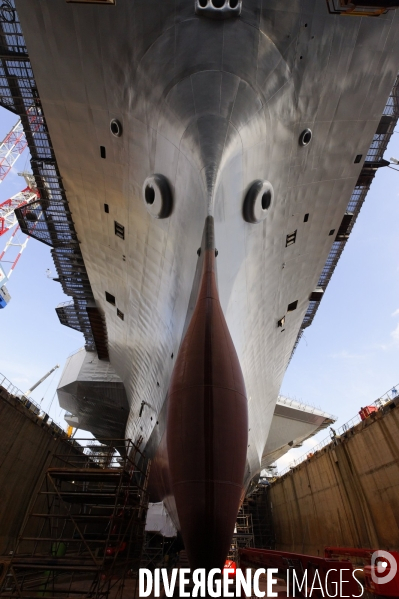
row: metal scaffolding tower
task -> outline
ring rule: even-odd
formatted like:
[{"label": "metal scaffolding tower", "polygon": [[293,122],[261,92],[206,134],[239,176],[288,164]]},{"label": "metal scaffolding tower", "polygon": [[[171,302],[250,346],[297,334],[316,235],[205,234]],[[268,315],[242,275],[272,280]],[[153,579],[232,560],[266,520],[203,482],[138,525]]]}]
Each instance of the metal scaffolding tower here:
[{"label": "metal scaffolding tower", "polygon": [[252,517],[248,507],[248,500],[246,497],[238,513],[234,532],[227,560],[228,559],[237,562],[240,549],[254,546],[254,541]]},{"label": "metal scaffolding tower", "polygon": [[39,597],[50,599],[89,597],[93,599],[122,599],[126,594],[134,596],[142,550],[146,513],[148,504],[147,487],[150,463],[130,440],[104,440],[100,442],[86,439],[71,441],[69,455],[55,454],[36,495],[32,501],[20,533],[15,551],[11,557],[0,588],[0,597],[32,599]]},{"label": "metal scaffolding tower", "polygon": [[247,499],[247,511],[251,514],[252,518],[254,545],[252,545],[258,549],[275,549],[275,537],[274,533],[272,511],[268,486],[259,485]]}]

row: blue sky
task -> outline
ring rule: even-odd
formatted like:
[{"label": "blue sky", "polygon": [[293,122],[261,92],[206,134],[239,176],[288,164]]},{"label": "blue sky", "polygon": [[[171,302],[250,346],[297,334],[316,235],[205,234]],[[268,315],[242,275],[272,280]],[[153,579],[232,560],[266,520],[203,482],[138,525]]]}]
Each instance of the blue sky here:
[{"label": "blue sky", "polygon": [[[312,326],[306,330],[287,371],[281,390],[282,394],[316,406],[338,417],[337,427],[352,418],[362,406],[371,403],[399,381],[399,172],[384,167],[378,173],[318,311]],[[0,311],[1,339],[0,372],[24,391],[58,362],[61,367],[53,376],[34,392],[33,396],[54,419],[63,424],[63,414],[54,395],[66,357],[83,345],[83,335],[59,324],[55,309],[58,303],[69,300],[63,293],[60,285],[47,278],[46,268],[56,275],[49,248],[35,240],[31,239],[8,285],[12,300],[6,309]],[[26,150],[0,187],[0,203],[23,188],[25,181],[16,174],[29,165]],[[303,448],[292,451],[278,462],[280,469],[329,434],[323,431],[317,438],[306,442]],[[0,108],[0,140],[17,120],[13,114]],[[395,133],[384,158],[399,157],[399,133]],[[4,247],[7,236],[0,237],[0,252]]]},{"label": "blue sky", "polygon": [[[54,309],[61,302],[70,300],[63,292],[60,284],[47,278],[46,269],[51,269],[53,276],[57,276],[51,256],[49,247],[31,238],[7,286],[12,299],[7,307],[0,311],[1,338],[0,373],[24,392],[56,364],[60,364],[60,368],[36,390],[32,393],[32,397],[49,413],[51,417],[65,428],[63,414],[54,395],[66,358],[84,344],[83,336],[78,332],[61,325]],[[29,154],[26,149],[0,186],[0,203],[26,187],[25,180],[16,173],[30,169]],[[0,141],[18,120],[15,115],[0,107]],[[8,238],[7,234],[0,237],[0,254]]]}]

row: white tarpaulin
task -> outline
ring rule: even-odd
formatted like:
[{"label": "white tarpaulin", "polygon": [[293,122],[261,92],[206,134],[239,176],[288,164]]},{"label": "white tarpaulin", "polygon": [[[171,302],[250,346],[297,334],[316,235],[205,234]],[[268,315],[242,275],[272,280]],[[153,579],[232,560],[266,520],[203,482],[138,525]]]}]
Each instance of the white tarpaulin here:
[{"label": "white tarpaulin", "polygon": [[157,532],[165,537],[173,537],[177,536],[177,531],[168,513],[164,506],[163,501],[158,503],[149,503],[148,507],[145,530],[149,532]]}]

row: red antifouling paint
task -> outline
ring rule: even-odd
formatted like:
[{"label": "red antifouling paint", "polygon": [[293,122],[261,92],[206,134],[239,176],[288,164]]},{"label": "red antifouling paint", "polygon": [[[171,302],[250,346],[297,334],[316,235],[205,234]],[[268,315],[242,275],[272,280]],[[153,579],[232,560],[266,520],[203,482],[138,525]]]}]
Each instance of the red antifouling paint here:
[{"label": "red antifouling paint", "polygon": [[191,321],[181,345],[173,372],[169,391],[167,427],[167,447],[172,491],[174,495],[182,534],[191,568],[223,568],[233,534],[243,486],[248,434],[248,416],[245,386],[237,354],[219,300],[215,270],[214,217],[208,217],[206,221],[203,267],[197,302]]}]

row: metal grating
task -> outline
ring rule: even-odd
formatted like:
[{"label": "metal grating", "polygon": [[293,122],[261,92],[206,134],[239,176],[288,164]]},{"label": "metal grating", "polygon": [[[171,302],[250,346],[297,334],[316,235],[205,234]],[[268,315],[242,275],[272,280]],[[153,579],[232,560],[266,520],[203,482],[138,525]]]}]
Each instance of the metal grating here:
[{"label": "metal grating", "polygon": [[61,324],[82,332],[86,340],[86,350],[91,351],[95,351],[96,347],[94,341],[93,335],[89,318],[86,310],[87,304],[85,300],[81,301],[75,299],[71,301],[59,304],[56,309],[57,314]]},{"label": "metal grating", "polygon": [[[367,185],[362,183],[366,180],[360,176],[352,194],[346,212],[354,214],[346,232],[346,239],[336,240],[333,244],[324,266],[318,282],[317,287],[321,287],[325,291],[343,251],[348,237],[351,232],[362,207],[363,203],[370,188],[371,179]],[[365,162],[378,161],[382,159],[399,118],[399,75],[398,75],[384,109],[383,115],[392,117],[390,121],[384,128],[385,132],[375,134],[365,158]],[[321,301],[311,301],[306,312],[291,355],[291,358],[306,328],[311,325]]]},{"label": "metal grating", "polygon": [[87,312],[88,305],[94,306],[95,302],[81,252],[79,247],[79,243],[48,131],[27,50],[13,0],[3,0],[0,6],[0,105],[20,116],[31,155],[31,166],[40,198],[15,211],[21,230],[26,234],[52,247],[52,255],[61,285],[65,294],[72,297],[73,301],[60,306],[56,310],[62,324],[69,326],[83,333],[86,343],[86,349],[94,350],[96,346]]}]

